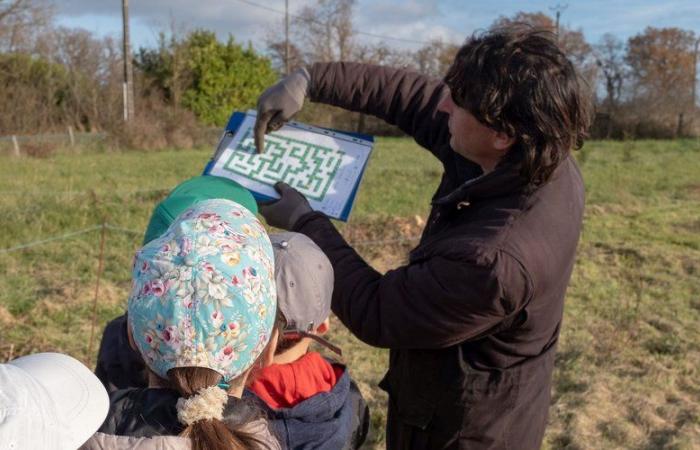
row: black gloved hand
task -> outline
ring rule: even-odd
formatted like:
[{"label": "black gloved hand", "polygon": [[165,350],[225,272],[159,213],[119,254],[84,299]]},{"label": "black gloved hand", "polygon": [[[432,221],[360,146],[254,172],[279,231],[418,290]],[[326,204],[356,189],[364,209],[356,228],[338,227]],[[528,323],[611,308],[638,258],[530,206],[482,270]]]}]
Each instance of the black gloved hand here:
[{"label": "black gloved hand", "polygon": [[313,211],[307,199],[300,192],[283,182],[277,182],[274,187],[277,192],[281,195],[280,199],[273,202],[259,204],[259,212],[266,220],[269,225],[286,230],[291,230],[299,219],[306,213]]},{"label": "black gloved hand", "polygon": [[258,99],[257,114],[254,130],[255,145],[258,153],[264,153],[264,135],[280,128],[297,113],[301,110],[309,88],[310,76],[308,71],[304,68],[300,68],[285,77],[276,84],[265,90]]}]

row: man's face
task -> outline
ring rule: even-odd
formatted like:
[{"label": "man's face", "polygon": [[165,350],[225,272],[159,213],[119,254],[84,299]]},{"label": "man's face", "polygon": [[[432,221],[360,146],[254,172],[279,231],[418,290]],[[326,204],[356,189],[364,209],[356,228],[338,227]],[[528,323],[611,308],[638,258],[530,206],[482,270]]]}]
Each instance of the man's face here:
[{"label": "man's face", "polygon": [[454,103],[449,91],[438,105],[438,110],[449,114],[448,124],[450,135],[450,146],[455,152],[480,165],[485,172],[490,172],[505,154],[513,143],[513,139],[486,126],[479,122],[472,113]]}]

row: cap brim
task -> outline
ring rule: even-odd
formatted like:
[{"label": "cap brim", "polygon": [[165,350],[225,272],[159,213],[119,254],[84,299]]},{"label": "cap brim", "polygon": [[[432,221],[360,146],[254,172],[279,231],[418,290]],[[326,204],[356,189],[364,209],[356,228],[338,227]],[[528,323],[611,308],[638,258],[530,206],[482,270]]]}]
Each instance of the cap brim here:
[{"label": "cap brim", "polygon": [[19,358],[8,363],[21,369],[30,375],[48,391],[59,419],[66,428],[65,436],[70,440],[66,443],[68,448],[78,448],[94,434],[102,424],[109,410],[109,397],[104,387],[96,376],[78,360],[66,355],[55,353],[39,353]]}]

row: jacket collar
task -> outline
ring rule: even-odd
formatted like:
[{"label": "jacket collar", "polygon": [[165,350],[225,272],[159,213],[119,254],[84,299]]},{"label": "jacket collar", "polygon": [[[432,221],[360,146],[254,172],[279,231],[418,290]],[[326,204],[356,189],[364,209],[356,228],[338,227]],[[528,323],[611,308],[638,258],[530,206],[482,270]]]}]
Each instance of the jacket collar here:
[{"label": "jacket collar", "polygon": [[[478,175],[465,181],[451,192],[439,198],[433,200],[432,205],[445,205],[452,204],[464,201],[472,201],[499,197],[521,192],[526,188],[527,184],[526,180],[520,175],[520,165],[513,163],[505,163],[498,166],[491,172],[487,174]],[[458,159],[464,159],[462,158],[455,154]],[[458,168],[460,162],[456,160]]]},{"label": "jacket collar", "polygon": [[[107,418],[99,431],[110,434],[118,434],[127,436],[150,437],[165,435],[177,435],[185,428],[177,419],[176,405],[180,395],[170,388],[131,388],[112,392],[110,396],[110,411]],[[223,421],[233,426],[250,421],[257,416],[257,410],[247,402],[238,398],[229,396],[223,412]]]},{"label": "jacket collar", "polygon": [[273,364],[262,369],[247,388],[252,391],[273,409],[290,408],[322,392],[331,392],[344,370],[335,368],[330,362],[325,359],[317,352],[312,352],[307,353],[295,361],[284,364]]}]

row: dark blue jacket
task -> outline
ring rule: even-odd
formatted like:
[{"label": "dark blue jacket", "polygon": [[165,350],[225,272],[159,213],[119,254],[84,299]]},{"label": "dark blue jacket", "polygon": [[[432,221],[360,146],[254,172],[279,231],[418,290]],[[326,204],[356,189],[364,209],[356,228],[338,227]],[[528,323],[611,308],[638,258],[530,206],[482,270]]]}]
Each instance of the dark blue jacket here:
[{"label": "dark blue jacket", "polygon": [[247,390],[243,397],[254,400],[267,415],[270,427],[282,445],[291,450],[302,450],[321,449],[334,450],[359,448],[367,436],[369,425],[369,410],[357,386],[346,369],[331,391],[319,393],[290,408],[273,409],[251,392]]}]

